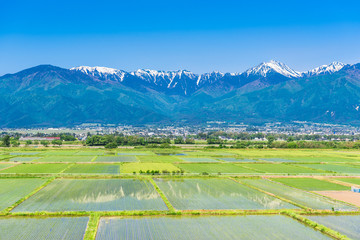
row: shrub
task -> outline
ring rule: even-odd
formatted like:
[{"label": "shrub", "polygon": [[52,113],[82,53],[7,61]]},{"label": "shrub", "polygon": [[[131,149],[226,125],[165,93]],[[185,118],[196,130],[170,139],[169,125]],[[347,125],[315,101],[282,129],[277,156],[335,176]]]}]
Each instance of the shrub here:
[{"label": "shrub", "polygon": [[109,149],[113,149],[118,147],[117,143],[115,142],[111,142],[107,144],[106,143],[105,148]]}]

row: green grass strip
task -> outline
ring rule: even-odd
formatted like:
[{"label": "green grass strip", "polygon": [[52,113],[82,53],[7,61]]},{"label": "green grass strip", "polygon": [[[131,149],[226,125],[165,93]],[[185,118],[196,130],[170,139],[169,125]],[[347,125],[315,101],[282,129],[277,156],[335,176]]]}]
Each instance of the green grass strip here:
[{"label": "green grass strip", "polygon": [[0,213],[1,214],[7,214],[16,207],[23,202],[32,196],[45,187],[52,182],[56,178],[50,178],[43,184],[37,188],[35,189],[29,194],[20,199],[12,205],[1,212]]},{"label": "green grass strip", "polygon": [[95,214],[90,215],[86,230],[84,236],[83,240],[95,240],[97,232],[98,227],[100,220],[101,215],[99,213],[95,213]]},{"label": "green grass strip", "polygon": [[173,212],[177,211],[175,209],[165,195],[155,182],[152,178],[149,178],[150,183],[152,184],[161,197],[162,199],[165,203],[169,210],[169,211]]},{"label": "green grass strip", "polygon": [[282,214],[286,215],[298,221],[323,233],[335,239],[342,240],[349,240],[351,239],[344,235],[343,235],[336,231],[323,225],[316,223],[316,222],[302,216],[291,211],[283,211]]},{"label": "green grass strip", "polygon": [[95,156],[90,162],[94,162],[97,158],[99,156]]}]

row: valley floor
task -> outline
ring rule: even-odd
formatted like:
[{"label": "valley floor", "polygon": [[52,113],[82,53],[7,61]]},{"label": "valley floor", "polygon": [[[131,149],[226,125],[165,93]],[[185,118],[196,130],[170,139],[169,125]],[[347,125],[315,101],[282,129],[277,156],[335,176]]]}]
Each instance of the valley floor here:
[{"label": "valley floor", "polygon": [[81,147],[61,149],[57,148],[0,148],[0,234],[5,239],[198,239],[291,239],[359,239],[360,233],[357,224],[360,219],[360,193],[351,192],[351,187],[360,187],[360,151],[352,150],[313,150],[245,149],[241,150],[229,149],[190,149],[186,148],[166,149],[156,149],[140,148],[107,150]]}]

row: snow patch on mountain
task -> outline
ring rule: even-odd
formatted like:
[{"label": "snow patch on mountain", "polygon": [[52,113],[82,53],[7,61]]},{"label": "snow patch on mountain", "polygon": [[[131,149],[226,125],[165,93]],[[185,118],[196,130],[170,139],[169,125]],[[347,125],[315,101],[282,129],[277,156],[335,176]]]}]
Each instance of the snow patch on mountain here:
[{"label": "snow patch on mountain", "polygon": [[207,73],[199,75],[198,76],[196,83],[197,86],[207,83],[211,84],[212,83],[223,77],[225,74],[221,72],[217,71],[214,71],[210,73]]},{"label": "snow patch on mountain", "polygon": [[186,70],[170,71],[159,71],[147,69],[140,69],[134,72],[130,72],[131,75],[136,76],[144,80],[145,81],[153,83],[157,85],[166,85],[168,89],[169,88],[173,88],[177,86],[179,81],[182,79],[186,79],[196,81],[194,80],[198,79],[198,75]]}]

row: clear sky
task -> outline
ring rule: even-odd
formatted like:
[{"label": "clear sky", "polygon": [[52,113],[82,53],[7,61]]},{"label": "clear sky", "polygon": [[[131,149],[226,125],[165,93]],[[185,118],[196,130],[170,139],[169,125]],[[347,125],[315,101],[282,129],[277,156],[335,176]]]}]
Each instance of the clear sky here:
[{"label": "clear sky", "polygon": [[341,61],[347,63],[360,63],[360,0],[339,1],[305,0],[281,1],[241,0],[203,1],[189,0],[175,1],[139,0],[127,1],[94,0],[81,1],[57,0],[27,1],[13,0],[1,2],[0,25],[0,75],[11,73],[40,64],[50,64],[68,68],[81,65],[96,66],[104,66],[131,71],[140,68],[148,68],[158,70],[173,70],[184,69],[199,73],[217,70],[225,72],[241,72],[261,62],[273,59],[283,62],[298,71],[302,71],[335,61]]}]

